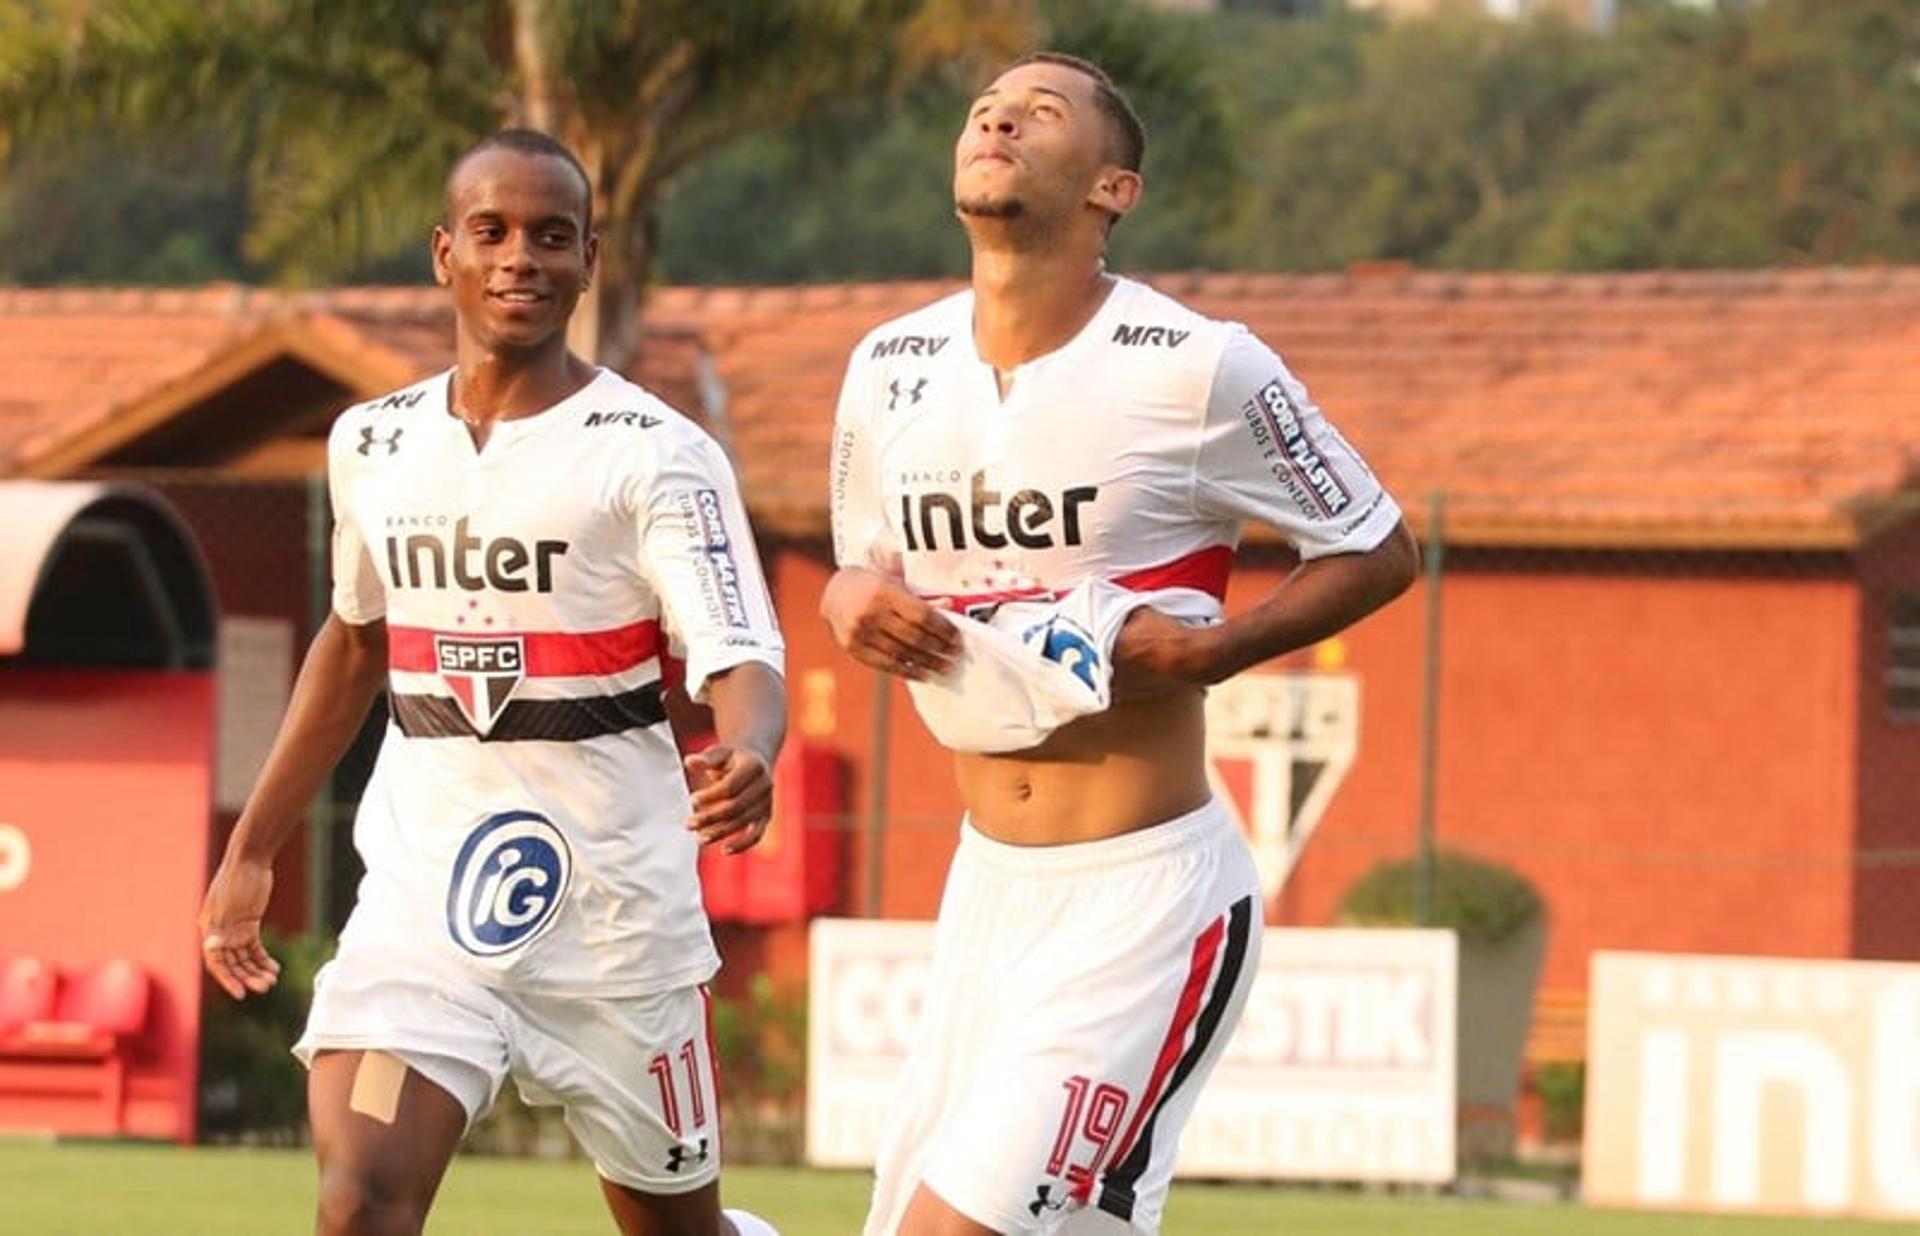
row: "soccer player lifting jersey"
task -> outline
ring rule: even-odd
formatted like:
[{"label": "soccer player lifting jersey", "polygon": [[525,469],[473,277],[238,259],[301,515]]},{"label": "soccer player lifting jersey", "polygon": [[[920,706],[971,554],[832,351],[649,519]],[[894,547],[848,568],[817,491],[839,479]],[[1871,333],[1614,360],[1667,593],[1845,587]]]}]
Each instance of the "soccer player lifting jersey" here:
[{"label": "soccer player lifting jersey", "polygon": [[[1204,764],[1203,689],[1264,660],[1328,637],[1401,593],[1415,574],[1417,553],[1394,502],[1273,352],[1238,324],[1211,320],[1143,285],[1105,273],[1107,233],[1139,201],[1144,135],[1130,108],[1097,66],[1044,53],[1010,68],[974,101],[955,150],[955,206],[973,248],[971,288],[878,328],[856,348],[844,382],[830,467],[837,566],[821,607],[837,641],[861,663],[908,678],[929,728],[953,749],[966,818],[940,910],[925,1015],[880,1150],[868,1236],[970,1236],[1064,1230],[1158,1230],[1180,1131],[1239,1014],[1256,966],[1263,912],[1255,869],[1245,843],[1210,792]],[[1243,519],[1268,523],[1291,542],[1301,563],[1272,595],[1223,621],[1220,606]]]}]

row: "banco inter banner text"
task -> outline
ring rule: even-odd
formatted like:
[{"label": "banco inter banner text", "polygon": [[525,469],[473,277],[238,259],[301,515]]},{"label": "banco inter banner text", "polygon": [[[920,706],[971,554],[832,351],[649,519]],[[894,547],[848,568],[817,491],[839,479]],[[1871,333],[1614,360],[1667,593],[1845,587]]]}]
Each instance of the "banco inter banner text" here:
[{"label": "banco inter banner text", "polygon": [[1601,952],[1593,958],[1584,1193],[1595,1203],[1670,1208],[1920,1218],[1920,964]]}]

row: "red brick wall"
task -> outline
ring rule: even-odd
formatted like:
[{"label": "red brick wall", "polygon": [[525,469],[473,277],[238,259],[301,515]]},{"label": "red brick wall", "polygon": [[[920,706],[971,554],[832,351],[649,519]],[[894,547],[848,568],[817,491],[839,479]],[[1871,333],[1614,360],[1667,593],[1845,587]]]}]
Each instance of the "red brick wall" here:
[{"label": "red brick wall", "polygon": [[[1852,805],[1852,587],[1843,575],[1792,569],[1781,575],[1647,571],[1625,565],[1599,571],[1529,569],[1493,560],[1454,571],[1445,583],[1436,829],[1440,842],[1512,864],[1537,883],[1549,906],[1550,942],[1544,985],[1584,988],[1587,956],[1598,947],[1841,956],[1848,950],[1849,873],[1844,862]],[[1405,738],[1403,689],[1382,679],[1416,672],[1424,595],[1418,589],[1377,623],[1406,646],[1389,657],[1356,634],[1354,665],[1365,676],[1361,765],[1375,765],[1379,778],[1356,777],[1343,792],[1298,877],[1299,922],[1326,922],[1342,892],[1370,861],[1397,849],[1374,844],[1375,825],[1405,810],[1419,755]]]},{"label": "red brick wall", "polygon": [[[832,571],[819,547],[789,545],[769,550],[770,569],[788,650],[791,740],[815,741],[841,752],[849,761],[847,826],[850,830],[845,913],[865,914],[865,873],[870,857],[867,831],[873,790],[871,761],[876,701],[875,674],[847,659],[833,644],[818,611],[821,594]],[[956,840],[960,809],[948,755],[933,742],[919,722],[903,686],[889,678],[887,687],[890,718],[886,810],[890,824],[880,842],[882,868],[880,913],[887,917],[931,917]]]},{"label": "red brick wall", "polygon": [[[1441,842],[1514,865],[1537,883],[1551,908],[1547,987],[1585,987],[1587,955],[1596,948],[1642,948],[1823,956],[1847,956],[1857,932],[1850,853],[1854,832],[1855,588],[1840,559],[1454,554],[1445,592],[1436,831]],[[1415,850],[1425,598],[1419,587],[1342,637],[1345,663],[1362,681],[1360,754],[1272,916],[1278,923],[1327,924],[1346,889],[1374,862]],[[804,732],[808,672],[827,674],[834,705],[813,719],[852,763],[849,911],[859,911],[872,703],[871,676],[837,653],[815,615],[828,570],[814,549],[787,547],[777,556],[776,587],[790,645],[796,737]],[[959,808],[948,763],[895,687],[882,913],[895,917],[931,916],[953,844]],[[1284,577],[1284,561],[1255,549],[1244,554],[1229,596],[1230,609],[1250,604]],[[1909,884],[1884,886],[1911,916]],[[1303,652],[1283,660],[1303,668],[1311,658]]]}]

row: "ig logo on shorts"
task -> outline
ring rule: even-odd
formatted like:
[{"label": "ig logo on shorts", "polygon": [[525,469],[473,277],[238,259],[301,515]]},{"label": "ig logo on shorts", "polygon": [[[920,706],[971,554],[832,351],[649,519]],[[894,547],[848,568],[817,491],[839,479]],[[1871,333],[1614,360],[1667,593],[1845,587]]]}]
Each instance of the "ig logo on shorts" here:
[{"label": "ig logo on shorts", "polygon": [[571,872],[570,852],[562,834],[544,817],[531,812],[507,812],[488,817],[468,836],[455,862],[447,906],[448,927],[455,941],[473,955],[497,956],[528,942],[551,922],[567,889]]}]

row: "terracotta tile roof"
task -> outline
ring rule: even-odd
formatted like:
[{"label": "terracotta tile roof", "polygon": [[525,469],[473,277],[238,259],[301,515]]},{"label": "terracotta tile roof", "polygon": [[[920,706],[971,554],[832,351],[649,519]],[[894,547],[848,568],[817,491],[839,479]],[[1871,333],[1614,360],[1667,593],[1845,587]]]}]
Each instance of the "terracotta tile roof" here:
[{"label": "terracotta tile roof", "polygon": [[[1920,486],[1920,269],[1555,276],[1420,273],[1385,264],[1332,275],[1209,274],[1156,277],[1153,282],[1212,316],[1242,320],[1278,349],[1410,508],[1444,488],[1454,536],[1494,544],[1839,546]],[[182,291],[0,291],[0,471],[20,467],[271,331],[344,371],[372,374],[368,394],[450,362],[444,296],[434,289],[349,289],[297,294],[220,287]],[[756,517],[789,534],[823,531],[827,443],[835,393],[850,349],[866,329],[951,291],[951,283],[893,283],[758,289],[661,288],[651,299],[641,378],[687,411],[718,402]]]},{"label": "terracotta tile roof", "polygon": [[[1482,543],[1822,547],[1848,544],[1900,495],[1920,490],[1920,269],[1615,274],[1567,276],[1419,273],[1388,265],[1329,275],[1213,274],[1159,276],[1151,281],[1209,315],[1242,321],[1278,349],[1416,517],[1434,490],[1445,489],[1450,535]],[[823,524],[827,439],[834,393],[852,343],[875,323],[930,301],[954,285],[894,284],[797,289],[671,289],[656,298],[654,314],[698,327],[730,387],[739,454],[759,513],[797,531]]]},{"label": "terracotta tile roof", "polygon": [[[206,383],[228,381],[236,354],[250,364],[287,351],[324,370],[351,393],[342,404],[408,383],[452,363],[451,313],[444,293],[434,287],[354,288],[292,292],[223,285],[192,289],[0,289],[0,419],[0,474],[60,465],[60,449],[151,413],[163,416],[203,393]],[[639,376],[679,407],[697,413],[701,405],[697,376],[698,339],[671,327],[651,330]]]}]

